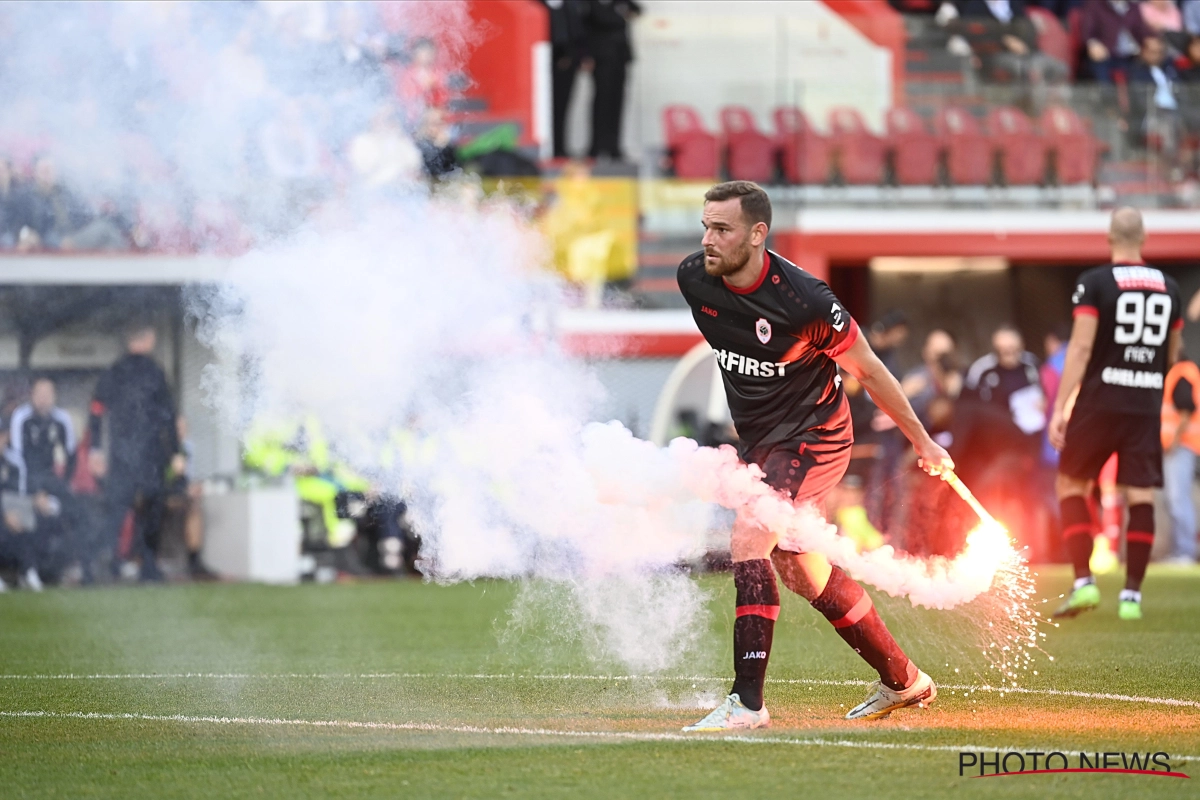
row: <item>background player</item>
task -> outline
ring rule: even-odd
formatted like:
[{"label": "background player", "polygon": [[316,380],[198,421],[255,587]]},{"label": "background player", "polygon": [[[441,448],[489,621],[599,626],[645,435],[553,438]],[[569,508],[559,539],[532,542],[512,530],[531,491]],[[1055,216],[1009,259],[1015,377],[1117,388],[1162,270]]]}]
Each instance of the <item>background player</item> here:
[{"label": "background player", "polygon": [[[927,435],[894,377],[874,353],[854,322],[827,285],[764,247],[772,218],[768,195],[753,182],[735,181],[716,185],[705,194],[703,250],[683,260],[677,278],[699,328],[716,353],[734,423],[740,436],[740,457],[763,468],[768,484],[799,501],[820,503],[846,472],[853,441],[849,406],[838,375],[838,364],[862,383],[878,406],[891,416],[913,444],[924,469],[932,475],[954,468],[948,454]],[[937,694],[932,680],[909,660],[889,632],[862,588],[820,554],[787,552],[777,548],[778,536],[739,517],[734,526],[731,545],[737,601],[734,635],[735,682],[725,702],[688,731],[762,727],[770,720],[761,696],[780,602],[773,565],[788,588],[806,598],[880,675],[865,702],[851,710],[847,719],[879,718],[905,706],[929,704]]]},{"label": "background player", "polygon": [[[1050,442],[1061,451],[1057,486],[1065,544],[1073,562],[1076,579],[1071,594],[1054,616],[1072,616],[1097,606],[1101,598],[1088,566],[1093,544],[1093,524],[1085,500],[1089,486],[1113,452],[1118,455],[1118,486],[1129,508],[1126,542],[1127,581],[1119,599],[1118,617],[1129,620],[1142,618],[1140,588],[1150,556],[1154,534],[1153,488],[1163,486],[1160,423],[1164,375],[1181,350],[1181,290],[1172,278],[1145,264],[1140,256],[1145,234],[1141,214],[1133,208],[1120,208],[1112,214],[1109,236],[1113,264],[1091,269],[1081,276],[1073,297],[1074,321],[1063,373],[1049,430]],[[1078,395],[1068,419],[1068,403],[1078,388]]]}]

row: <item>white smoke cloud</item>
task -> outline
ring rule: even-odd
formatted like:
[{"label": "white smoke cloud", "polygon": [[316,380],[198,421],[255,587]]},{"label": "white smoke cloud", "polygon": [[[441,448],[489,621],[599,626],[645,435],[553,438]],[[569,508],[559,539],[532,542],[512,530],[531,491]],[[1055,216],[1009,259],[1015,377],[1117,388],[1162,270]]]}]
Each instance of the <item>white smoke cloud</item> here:
[{"label": "white smoke cloud", "polygon": [[[545,250],[537,234],[507,206],[483,204],[469,179],[437,195],[412,182],[384,192],[363,188],[337,168],[306,183],[274,173],[262,151],[275,133],[302,132],[293,168],[314,142],[336,162],[352,136],[369,125],[388,84],[339,85],[322,94],[331,38],[348,6],[260,5],[193,3],[54,5],[26,3],[1,7],[0,141],[16,156],[52,151],[73,190],[88,199],[110,198],[145,220],[183,216],[194,226],[238,219],[251,228],[259,243],[236,261],[226,283],[190,296],[203,339],[220,355],[206,377],[211,399],[229,424],[244,432],[252,421],[316,416],[342,459],[389,489],[404,490],[422,534],[426,569],[439,581],[496,576],[556,581],[571,597],[570,619],[593,653],[634,670],[664,670],[680,662],[707,628],[704,593],[678,567],[702,554],[714,504],[736,509],[807,549],[823,552],[860,578],[921,605],[950,608],[987,589],[998,562],[975,552],[953,562],[897,559],[887,550],[860,556],[826,524],[780,499],[732,454],[678,441],[665,450],[637,440],[617,424],[589,425],[601,391],[593,374],[557,351],[552,333],[562,288],[542,270]],[[473,35],[460,3],[413,3],[382,6],[409,37],[434,33],[459,58]],[[397,430],[411,429],[422,445],[396,461],[383,457]]]}]

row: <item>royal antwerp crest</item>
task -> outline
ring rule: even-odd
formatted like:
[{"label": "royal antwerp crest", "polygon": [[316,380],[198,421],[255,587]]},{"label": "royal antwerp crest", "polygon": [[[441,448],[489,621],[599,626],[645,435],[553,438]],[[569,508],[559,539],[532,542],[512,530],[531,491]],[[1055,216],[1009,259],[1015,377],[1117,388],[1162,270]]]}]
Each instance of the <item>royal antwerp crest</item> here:
[{"label": "royal antwerp crest", "polygon": [[766,344],[771,340],[772,330],[769,321],[764,318],[759,318],[755,324],[755,332],[757,337],[761,343]]}]

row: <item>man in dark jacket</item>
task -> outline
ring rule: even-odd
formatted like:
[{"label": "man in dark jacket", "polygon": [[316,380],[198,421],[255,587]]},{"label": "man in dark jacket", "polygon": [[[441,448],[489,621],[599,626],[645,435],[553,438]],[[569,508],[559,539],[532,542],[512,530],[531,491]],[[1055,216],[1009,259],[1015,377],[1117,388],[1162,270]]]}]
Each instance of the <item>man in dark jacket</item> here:
[{"label": "man in dark jacket", "polygon": [[100,542],[113,547],[114,553],[126,515],[132,509],[135,516],[135,541],[141,544],[141,579],[156,580],[162,578],[155,561],[165,504],[167,470],[170,465],[177,474],[185,470],[178,440],[173,399],[163,371],[151,357],[156,347],[156,333],[149,324],[131,327],[126,338],[127,354],[118,360],[98,381],[90,409],[89,428],[91,447],[89,458],[93,474],[104,479],[105,508]]},{"label": "man in dark jacket", "polygon": [[553,124],[553,153],[555,158],[566,158],[566,119],[577,74],[580,69],[591,69],[592,63],[587,51],[587,33],[586,26],[587,4],[582,0],[541,0],[549,12],[550,38],[552,49]]},{"label": "man in dark jacket", "polygon": [[594,79],[595,89],[592,112],[592,136],[589,157],[619,160],[623,159],[620,140],[628,63],[633,59],[628,23],[642,11],[636,0],[589,0],[587,16],[587,48],[594,62]]},{"label": "man in dark jacket", "polygon": [[1068,74],[1067,66],[1058,60],[1038,50],[1038,33],[1028,13],[1026,0],[958,0],[956,6],[962,19],[954,26],[968,41],[976,55],[981,59],[984,73],[989,79],[1027,82],[1032,84],[1057,83],[1065,80]]},{"label": "man in dark jacket", "polygon": [[1156,140],[1158,146],[1166,157],[1171,160],[1177,155],[1181,136],[1180,100],[1177,93],[1180,81],[1176,67],[1166,59],[1165,43],[1156,37],[1147,37],[1143,42],[1141,56],[1129,69],[1129,90],[1131,113],[1131,128],[1135,129],[1138,141]]}]

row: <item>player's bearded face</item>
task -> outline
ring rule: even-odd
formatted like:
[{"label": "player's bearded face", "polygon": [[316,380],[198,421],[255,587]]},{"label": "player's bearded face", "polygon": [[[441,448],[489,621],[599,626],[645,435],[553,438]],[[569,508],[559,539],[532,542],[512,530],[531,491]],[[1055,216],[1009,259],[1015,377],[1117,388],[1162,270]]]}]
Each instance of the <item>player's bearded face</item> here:
[{"label": "player's bearded face", "polygon": [[727,232],[717,241],[709,241],[704,244],[705,260],[705,270],[711,276],[720,277],[732,274],[746,264],[752,253],[750,241],[750,229],[747,227]]}]

